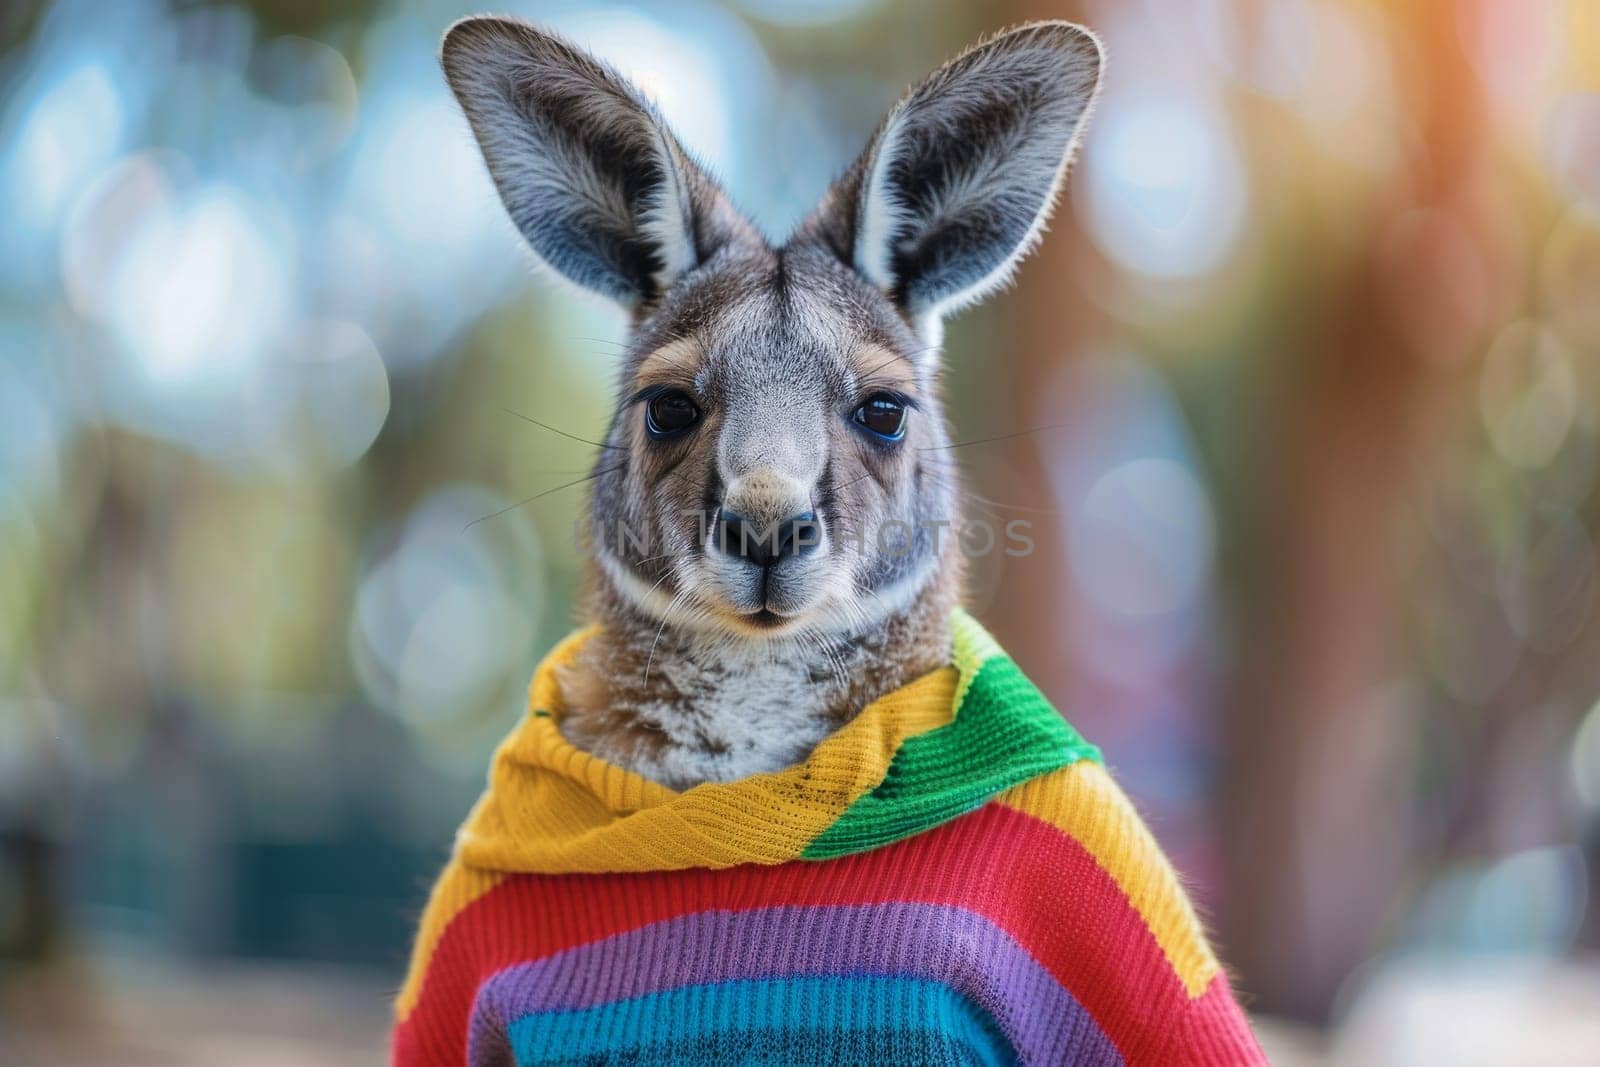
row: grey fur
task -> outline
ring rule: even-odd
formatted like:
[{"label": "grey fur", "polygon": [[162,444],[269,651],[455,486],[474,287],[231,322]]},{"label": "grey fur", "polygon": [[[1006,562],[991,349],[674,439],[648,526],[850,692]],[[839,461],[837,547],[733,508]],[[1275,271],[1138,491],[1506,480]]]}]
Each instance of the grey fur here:
[{"label": "grey fur", "polygon": [[[591,498],[594,570],[591,610],[604,627],[569,682],[575,696],[562,729],[592,751],[677,787],[775,769],[797,758],[872,697],[944,662],[961,566],[947,526],[959,518],[934,353],[937,316],[999,286],[1040,233],[1098,82],[1100,48],[1089,32],[1065,23],[1032,23],[966,51],[907,94],[815,213],[783,246],[768,245],[687,156],[653,110],[614,73],[556,36],[509,19],[467,19],[446,33],[442,58],[511,215],[539,257],[570,279],[630,306],[635,321]],[[762,528],[812,509],[821,523],[821,545],[764,567],[715,549],[709,515],[727,507]],[[668,441],[647,434],[641,396],[654,387],[686,392],[704,414],[692,429]],[[903,441],[886,443],[851,420],[863,400],[887,390],[912,402]]]}]

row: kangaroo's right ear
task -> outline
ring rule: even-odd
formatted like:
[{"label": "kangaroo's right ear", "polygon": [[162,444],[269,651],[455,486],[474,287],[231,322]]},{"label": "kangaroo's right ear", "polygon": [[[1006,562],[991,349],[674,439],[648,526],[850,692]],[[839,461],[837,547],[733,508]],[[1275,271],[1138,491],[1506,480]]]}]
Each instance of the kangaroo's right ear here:
[{"label": "kangaroo's right ear", "polygon": [[728,240],[751,232],[711,181],[692,162],[650,104],[618,74],[563,39],[514,19],[468,18],[454,24],[444,36],[440,57],[448,81],[466,114],[508,212],[539,258],[570,280],[634,308],[648,303]]},{"label": "kangaroo's right ear", "polygon": [[1048,217],[1085,118],[1098,89],[1102,60],[1101,47],[1091,32],[1066,22],[1035,22],[1003,33],[962,53],[911,90],[891,112],[854,166],[837,182],[803,232],[818,235],[847,263],[882,289],[917,321],[935,318],[976,301],[1002,285],[1037,240]]}]

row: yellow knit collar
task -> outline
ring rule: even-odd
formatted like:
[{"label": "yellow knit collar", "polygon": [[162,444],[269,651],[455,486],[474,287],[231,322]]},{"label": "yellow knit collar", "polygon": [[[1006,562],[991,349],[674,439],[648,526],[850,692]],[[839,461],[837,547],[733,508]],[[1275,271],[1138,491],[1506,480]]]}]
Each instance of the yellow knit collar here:
[{"label": "yellow knit collar", "polygon": [[879,783],[902,740],[950,721],[959,674],[953,666],[937,670],[874,702],[794,767],[729,783],[705,783],[679,793],[574,748],[560,733],[557,723],[564,708],[556,671],[573,660],[593,629],[571,634],[539,665],[529,690],[528,714],[496,751],[488,789],[457,836],[457,850],[467,865],[504,872],[595,872],[730,866],[745,863],[778,863],[793,859],[858,798]]},{"label": "yellow knit collar", "polygon": [[[910,798],[921,809],[906,820],[895,807],[896,832],[904,836],[967,810],[993,793],[1074,760],[1099,756],[1060,719],[981,627],[962,611],[952,616],[953,662],[874,701],[794,767],[726,783],[705,783],[679,793],[583,752],[567,742],[557,726],[564,707],[556,675],[595,633],[586,629],[563,640],[540,665],[529,688],[528,714],[500,746],[491,766],[489,786],[457,836],[457,853],[464,865],[488,871],[543,873],[637,871],[779,863],[875,847],[872,813],[907,800],[886,795],[911,780],[890,774],[908,769],[903,750],[935,754],[969,750],[986,769],[975,781],[950,782],[942,776],[925,795]],[[970,707],[958,728],[953,722],[962,707]],[[858,818],[841,819],[854,805]]]}]

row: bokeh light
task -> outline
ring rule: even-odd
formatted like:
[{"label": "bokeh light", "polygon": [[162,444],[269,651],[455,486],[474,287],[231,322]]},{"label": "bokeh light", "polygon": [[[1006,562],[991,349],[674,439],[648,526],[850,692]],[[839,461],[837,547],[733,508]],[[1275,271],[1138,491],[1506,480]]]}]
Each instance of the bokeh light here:
[{"label": "bokeh light", "polygon": [[1124,267],[1153,276],[1183,278],[1206,274],[1219,266],[1237,241],[1249,192],[1247,180],[1220,114],[1190,95],[1125,100],[1109,93],[1101,108],[1095,143],[1085,154],[1082,178],[1092,232],[1103,249]]},{"label": "bokeh light", "polygon": [[361,684],[375,705],[401,718],[416,731],[427,752],[458,759],[463,749],[476,756],[479,729],[486,720],[494,730],[503,722],[503,709],[526,683],[525,671],[543,598],[537,534],[504,500],[481,490],[454,488],[435,491],[408,517],[396,543],[372,562],[361,581],[351,621],[350,646]]}]

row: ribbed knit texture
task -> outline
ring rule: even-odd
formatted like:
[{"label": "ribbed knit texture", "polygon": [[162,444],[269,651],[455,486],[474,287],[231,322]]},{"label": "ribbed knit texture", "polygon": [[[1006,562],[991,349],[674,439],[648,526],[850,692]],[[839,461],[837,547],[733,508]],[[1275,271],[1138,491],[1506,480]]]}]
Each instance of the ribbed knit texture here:
[{"label": "ribbed knit texture", "polygon": [[423,917],[407,981],[398,998],[394,1063],[921,1064],[1023,1063],[1240,1064],[1265,1062],[1171,868],[1091,746],[1064,721],[974,621],[957,612],[951,664],[871,704],[802,763],[781,772],[675,792],[580,752],[562,739],[556,667],[571,660],[588,634],[577,634],[555,650],[534,676],[529,714],[497,752],[487,792],[469,818]]}]

